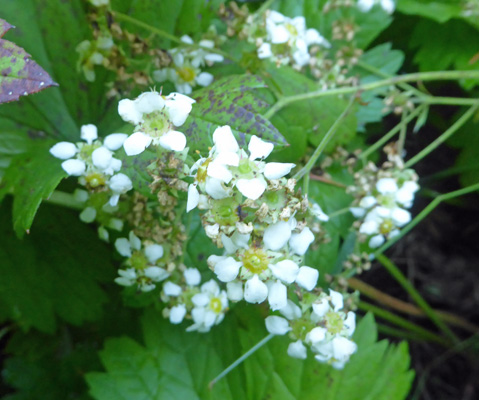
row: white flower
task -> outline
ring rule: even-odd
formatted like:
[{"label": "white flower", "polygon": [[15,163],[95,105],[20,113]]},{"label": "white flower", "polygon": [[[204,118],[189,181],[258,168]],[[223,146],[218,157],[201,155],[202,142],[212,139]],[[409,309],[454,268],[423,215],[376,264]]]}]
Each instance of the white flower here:
[{"label": "white flower", "polygon": [[241,193],[246,197],[252,200],[258,199],[264,192],[267,186],[263,179],[254,178],[252,179],[239,179],[236,184],[236,186]]},{"label": "white flower", "polygon": [[156,244],[150,244],[146,246],[145,245],[144,253],[150,263],[155,264],[158,259],[162,258],[164,254],[164,250],[162,245]]},{"label": "white flower", "polygon": [[133,188],[131,179],[123,173],[118,173],[110,178],[108,184],[113,193],[111,197],[109,202],[111,206],[117,206],[120,195],[127,192]]},{"label": "white flower", "polygon": [[268,286],[268,301],[270,305],[271,310],[273,311],[281,309],[287,306],[287,290],[286,286],[279,281],[272,283]]},{"label": "white flower", "polygon": [[326,337],[327,329],[322,327],[314,327],[306,336],[306,337],[305,341],[313,347],[313,348],[318,344],[323,341]]},{"label": "white flower", "polygon": [[250,140],[248,147],[248,152],[249,150],[251,160],[264,159],[268,157],[274,149],[274,145],[272,143],[266,142],[261,139],[255,135],[253,135]]},{"label": "white flower", "polygon": [[385,239],[383,235],[379,234],[371,237],[368,243],[369,247],[373,249],[373,248],[377,248],[381,246],[385,241]]},{"label": "white flower", "polygon": [[266,328],[269,333],[275,335],[283,335],[290,331],[291,329],[289,325],[289,321],[284,318],[277,316],[270,316],[266,317],[265,322]]},{"label": "white flower", "polygon": [[184,276],[186,283],[190,286],[194,286],[198,285],[201,281],[201,275],[198,269],[194,268],[187,268],[184,272]]},{"label": "white flower", "polygon": [[167,281],[163,286],[163,291],[166,296],[170,296],[175,297],[179,296],[182,292],[182,287],[170,281]]},{"label": "white flower", "polygon": [[275,277],[281,280],[286,283],[290,284],[290,283],[294,282],[297,277],[299,270],[299,268],[297,264],[291,260],[286,259],[279,262],[275,264],[270,264],[269,267]]},{"label": "white flower", "polygon": [[159,144],[164,148],[168,150],[175,151],[181,151],[185,149],[186,143],[186,138],[184,134],[180,132],[176,131],[169,131],[160,137]]},{"label": "white flower", "polygon": [[271,48],[271,44],[266,42],[265,42],[261,44],[261,45],[257,50],[258,58],[263,59],[269,58],[273,56],[273,54]]},{"label": "white flower", "polygon": [[268,294],[268,288],[265,283],[260,280],[257,274],[256,274],[245,283],[244,294],[244,298],[247,302],[252,303],[262,303],[267,298]]},{"label": "white flower", "polygon": [[314,240],[314,235],[308,227],[306,227],[299,233],[292,234],[289,243],[291,249],[295,254],[300,255],[304,255],[309,247],[309,246]]},{"label": "white flower", "polygon": [[119,273],[120,277],[115,278],[114,282],[122,286],[131,286],[135,284],[136,282],[137,276],[136,272],[134,268],[128,268],[130,269],[122,270],[118,270],[118,275]]},{"label": "white flower", "polygon": [[384,194],[394,193],[397,192],[398,188],[397,184],[395,179],[391,178],[382,178],[377,181],[376,185],[376,189],[377,189],[379,193]]},{"label": "white flower", "polygon": [[283,177],[288,174],[291,170],[291,169],[295,167],[295,164],[291,163],[282,163],[272,162],[266,164],[263,172],[265,177],[268,179],[279,179]]},{"label": "white flower", "polygon": [[129,234],[129,239],[123,238],[118,238],[115,242],[115,247],[120,254],[125,257],[130,258],[132,255],[132,250],[140,250],[141,246],[141,240],[131,231]]},{"label": "white flower", "polygon": [[243,263],[235,260],[231,257],[227,257],[217,262],[214,267],[214,271],[220,281],[225,282],[229,282],[234,280],[238,276],[239,270]]},{"label": "white flower", "polygon": [[178,304],[180,305],[173,306],[170,310],[169,315],[169,319],[172,324],[180,324],[183,320],[185,316],[187,311],[185,305],[183,304]]},{"label": "white flower", "polygon": [[263,240],[265,248],[275,251],[279,250],[284,247],[291,237],[291,227],[289,223],[284,221],[280,221],[276,223],[269,226],[264,230]]},{"label": "white flower", "polygon": [[94,140],[98,138],[97,128],[96,126],[92,124],[87,124],[89,125],[83,125],[81,128],[81,139],[85,140],[88,144],[92,144]]},{"label": "white flower", "polygon": [[112,151],[115,151],[122,147],[124,142],[128,136],[127,134],[119,133],[112,133],[114,134],[107,135],[104,139],[104,146],[108,149]]},{"label": "white flower", "polygon": [[124,149],[126,154],[129,156],[137,155],[143,152],[152,142],[152,138],[146,134],[142,132],[138,131],[139,132],[135,132],[126,139],[123,144]]},{"label": "white flower", "polygon": [[64,161],[61,165],[62,167],[68,175],[73,176],[81,176],[85,173],[86,169],[86,165],[84,161],[75,159],[71,159]]}]

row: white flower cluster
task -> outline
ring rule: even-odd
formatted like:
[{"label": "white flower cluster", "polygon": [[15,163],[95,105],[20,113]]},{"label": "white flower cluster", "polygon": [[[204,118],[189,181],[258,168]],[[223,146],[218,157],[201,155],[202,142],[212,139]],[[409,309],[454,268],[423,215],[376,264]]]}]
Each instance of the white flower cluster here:
[{"label": "white flower cluster", "polygon": [[394,12],[395,8],[395,4],[394,0],[358,0],[357,4],[358,8],[361,12],[369,12],[375,5],[379,5],[386,13],[391,14]]},{"label": "white flower cluster", "polygon": [[249,41],[256,44],[258,48],[257,52],[259,59],[269,59],[275,62],[279,65],[291,65],[297,68],[301,68],[307,65],[311,61],[310,47],[314,45],[330,48],[330,43],[314,28],[306,29],[306,19],[302,16],[290,18],[274,10],[268,10],[264,15],[258,16],[253,15],[248,17],[244,31]]},{"label": "white flower cluster", "polygon": [[186,145],[186,136],[182,133],[174,129],[184,124],[192,108],[192,104],[196,102],[189,97],[178,93],[172,93],[166,97],[155,91],[142,93],[136,100],[124,99],[119,102],[118,111],[123,120],[135,125],[135,132],[126,139],[123,144],[124,149],[127,155],[131,156],[140,154],[151,144],[160,146],[168,150],[175,151],[183,151]]},{"label": "white flower cluster", "polygon": [[185,35],[181,37],[181,41],[188,45],[169,50],[172,59],[172,63],[171,67],[159,69],[153,72],[153,79],[158,82],[170,81],[174,83],[177,91],[180,93],[188,95],[192,93],[194,87],[198,85],[205,87],[212,83],[214,78],[212,74],[201,70],[206,66],[211,66],[215,63],[223,61],[224,57],[214,52],[209,52],[205,49],[214,49],[215,43],[211,40],[204,39],[198,43],[202,48],[191,47],[194,43],[191,37]]},{"label": "white flower cluster", "polygon": [[382,245],[386,240],[399,234],[399,229],[411,221],[411,214],[407,209],[411,207],[413,203],[415,194],[419,187],[417,183],[417,177],[414,170],[406,170],[380,171],[375,181],[371,182],[359,179],[359,186],[363,181],[363,188],[362,195],[354,202],[355,206],[350,208],[351,213],[357,218],[361,218],[362,222],[359,228],[359,232],[367,237],[369,248],[376,248]]},{"label": "white flower cluster", "polygon": [[122,161],[114,157],[114,152],[120,148],[127,137],[127,134],[117,133],[106,136],[103,142],[99,140],[96,126],[91,124],[81,126],[81,137],[85,142],[74,143],[68,142],[60,142],[56,144],[50,149],[50,153],[55,157],[65,161],[61,164],[67,175],[80,177],[79,182],[84,186],[92,190],[109,190],[111,194],[109,202],[111,206],[116,206],[118,202],[120,195],[125,193],[132,189],[132,183],[129,177],[123,173],[119,173],[122,165]]},{"label": "white flower cluster", "polygon": [[324,292],[311,304],[300,304],[302,308],[289,299],[287,305],[279,310],[283,317],[274,315],[266,318],[266,325],[268,332],[277,335],[283,335],[288,333],[292,340],[287,351],[292,358],[307,359],[307,345],[312,350],[317,361],[329,363],[336,369],[342,369],[352,354],[356,352],[358,346],[350,339],[355,329],[355,312],[344,312],[343,295],[330,289],[329,297]]},{"label": "white flower cluster", "polygon": [[175,283],[169,280],[164,284],[161,298],[172,306],[163,311],[172,324],[178,324],[182,322],[186,316],[190,316],[194,323],[185,330],[189,331],[208,332],[212,326],[219,324],[223,319],[226,311],[228,310],[228,299],[225,291],[221,290],[217,282],[213,279],[206,282],[199,286],[201,282],[201,276],[199,271],[195,268],[187,268],[183,273],[183,282]]}]

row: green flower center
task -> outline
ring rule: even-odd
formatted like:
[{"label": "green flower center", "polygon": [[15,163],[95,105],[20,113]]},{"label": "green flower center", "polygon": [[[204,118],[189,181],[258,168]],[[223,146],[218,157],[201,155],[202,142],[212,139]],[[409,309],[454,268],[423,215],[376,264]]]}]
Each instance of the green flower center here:
[{"label": "green flower center", "polygon": [[239,219],[237,212],[238,205],[233,198],[225,198],[227,199],[216,200],[214,205],[212,209],[212,213],[214,217],[215,221],[221,225],[234,225]]},{"label": "green flower center", "polygon": [[328,331],[332,334],[336,334],[340,333],[343,329],[344,325],[344,322],[342,318],[339,314],[340,313],[332,312],[328,312],[326,315],[326,327]]},{"label": "green flower center", "polygon": [[106,182],[104,175],[100,173],[92,173],[85,177],[88,186],[92,188],[96,188],[100,186],[105,186]]},{"label": "green flower center", "polygon": [[161,137],[162,135],[170,130],[170,122],[168,118],[163,111],[156,111],[149,114],[145,115],[145,120],[143,126],[145,132],[152,137]]},{"label": "green flower center", "polygon": [[191,82],[195,80],[196,74],[193,68],[189,67],[184,67],[177,70],[178,77],[179,76],[183,81],[187,82]]},{"label": "green flower center", "polygon": [[388,234],[394,227],[393,221],[388,219],[383,221],[379,228],[380,233],[384,235]]},{"label": "green flower center", "polygon": [[288,24],[284,24],[289,33],[290,32],[292,36],[297,36],[298,34],[298,32],[295,26],[291,24],[287,23]]},{"label": "green flower center", "polygon": [[243,263],[244,267],[254,274],[260,274],[268,268],[269,263],[267,254],[261,249],[250,248],[244,253],[243,258]]},{"label": "green flower center", "polygon": [[211,310],[217,314],[219,314],[222,310],[222,304],[220,299],[216,297],[215,297],[210,300],[210,304],[209,306]]},{"label": "green flower center", "polygon": [[132,255],[129,261],[130,261],[131,266],[137,270],[141,270],[145,269],[148,265],[148,261],[146,257],[142,251],[134,251]]}]

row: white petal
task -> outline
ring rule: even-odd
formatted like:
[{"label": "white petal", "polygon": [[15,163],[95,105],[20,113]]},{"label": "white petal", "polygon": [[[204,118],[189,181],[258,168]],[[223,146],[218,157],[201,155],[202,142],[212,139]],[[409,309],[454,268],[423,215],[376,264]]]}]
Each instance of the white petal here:
[{"label": "white petal", "polygon": [[94,166],[102,170],[108,168],[112,159],[112,154],[110,150],[109,150],[105,147],[101,146],[93,151],[92,154],[92,161]]},{"label": "white petal", "polygon": [[287,350],[287,354],[291,357],[299,359],[306,359],[307,357],[307,350],[305,346],[303,344],[301,340],[298,340],[298,341],[290,343]]},{"label": "white petal", "polygon": [[316,218],[321,221],[325,222],[329,221],[329,217],[324,213],[320,206],[316,203],[315,202],[312,206],[311,211]]},{"label": "white petal", "polygon": [[330,294],[331,300],[332,305],[333,303],[334,311],[338,311],[342,309],[344,305],[343,302],[343,295],[340,293],[331,289],[329,290]]},{"label": "white petal", "polygon": [[170,296],[179,296],[182,292],[182,288],[178,285],[170,281],[167,281],[163,286],[163,291],[165,295]]},{"label": "white petal", "polygon": [[224,61],[224,57],[222,56],[223,55],[210,53],[210,54],[205,55],[204,59],[209,63],[215,63],[222,62]]},{"label": "white petal", "polygon": [[192,286],[198,286],[201,281],[201,275],[198,269],[194,268],[187,268],[184,272],[184,277],[187,284],[187,285]]},{"label": "white petal", "polygon": [[279,310],[287,305],[287,289],[285,285],[278,281],[271,284],[268,289],[268,300],[270,307],[272,311]]},{"label": "white petal", "polygon": [[344,321],[344,325],[347,331],[348,336],[352,336],[355,330],[356,324],[356,316],[354,312],[350,311],[347,313],[347,317]]},{"label": "white petal", "polygon": [[75,144],[68,142],[59,142],[50,148],[49,152],[55,157],[64,160],[68,159],[72,157],[76,154],[78,150]]},{"label": "white petal", "polygon": [[195,306],[198,307],[205,307],[209,302],[209,297],[207,294],[203,293],[197,293],[192,297],[192,301]]},{"label": "white petal", "polygon": [[385,241],[385,239],[383,235],[381,233],[370,238],[369,242],[368,243],[369,247],[373,249],[376,248],[380,247]]},{"label": "white petal", "polygon": [[90,223],[94,221],[96,217],[97,212],[96,211],[93,207],[87,207],[80,213],[79,217],[82,222],[86,223]]},{"label": "white petal", "polygon": [[248,147],[248,150],[250,154],[249,160],[263,159],[267,158],[273,150],[274,146],[272,143],[266,142],[261,139],[255,135],[253,135],[250,140]]},{"label": "white petal", "polygon": [[379,224],[375,221],[367,221],[360,225],[360,227],[359,232],[364,234],[369,235],[375,234],[379,232]]},{"label": "white petal", "polygon": [[289,242],[290,247],[295,254],[300,255],[304,255],[309,247],[309,246],[314,240],[314,235],[308,227],[305,227],[301,233],[297,234],[292,234],[291,238]]},{"label": "white petal", "polygon": [[263,180],[256,178],[251,179],[240,179],[236,182],[236,186],[243,195],[249,199],[253,200],[257,200],[264,192],[267,186]]},{"label": "white petal", "polygon": [[169,277],[170,275],[165,269],[155,266],[151,266],[144,269],[144,275],[149,278],[156,282],[159,282]]},{"label": "white petal", "polygon": [[68,175],[73,176],[80,176],[84,173],[86,169],[86,165],[83,161],[75,159],[71,159],[64,161],[61,165],[62,167]]},{"label": "white petal", "polygon": [[180,304],[171,308],[170,311],[169,319],[172,324],[180,324],[183,320],[186,314],[186,308],[184,304]]},{"label": "white petal", "polygon": [[118,105],[118,112],[120,116],[124,121],[129,122],[137,126],[143,119],[142,113],[137,110],[135,102],[129,99],[121,99]]},{"label": "white petal", "polygon": [[115,247],[120,254],[121,255],[125,257],[129,258],[132,256],[131,247],[129,240],[125,238],[117,238],[115,242]]},{"label": "white petal", "polygon": [[290,300],[287,300],[287,305],[279,310],[281,314],[289,320],[292,320],[301,318],[302,314],[300,307]]},{"label": "white petal", "polygon": [[186,208],[187,212],[191,211],[192,209],[196,208],[199,202],[199,193],[195,185],[191,184],[190,183],[188,190],[187,206]]},{"label": "white petal", "polygon": [[369,208],[375,205],[377,202],[376,198],[372,196],[364,196],[366,197],[362,198],[359,204],[360,207],[368,209]]},{"label": "white petal", "polygon": [[382,194],[395,193],[398,189],[398,187],[395,179],[391,178],[382,178],[377,181],[376,186],[377,191]]},{"label": "white petal", "polygon": [[245,301],[252,303],[262,303],[267,297],[268,293],[268,289],[265,283],[260,280],[258,276],[259,275],[255,275],[245,283],[244,296]]},{"label": "white petal", "polygon": [[237,152],[224,151],[217,154],[213,162],[225,165],[232,166],[238,166],[239,164],[240,158]]},{"label": "white petal", "polygon": [[90,144],[95,140],[98,138],[97,129],[96,125],[91,124],[87,124],[89,125],[83,125],[81,128],[81,138],[87,142],[89,144]]},{"label": "white petal", "polygon": [[219,180],[225,183],[229,183],[233,177],[232,173],[229,170],[223,163],[217,162],[215,160],[209,164],[207,170],[207,175],[212,178]]},{"label": "white petal", "polygon": [[363,208],[359,207],[350,207],[350,211],[353,215],[356,218],[360,218],[364,216],[366,212],[367,211]]},{"label": "white petal", "polygon": [[314,327],[306,336],[306,342],[311,343],[309,344],[313,345],[324,340],[326,336],[327,331],[325,328],[321,327]]},{"label": "white petal", "polygon": [[399,227],[401,227],[405,225],[411,221],[411,214],[407,211],[401,208],[397,207],[392,210],[391,217],[394,223]]},{"label": "white petal", "polygon": [[130,231],[129,234],[129,241],[132,248],[136,250],[140,250],[142,244],[140,238],[139,238],[135,235],[133,231]]},{"label": "white petal", "polygon": [[279,179],[283,177],[288,174],[291,170],[291,169],[295,167],[295,164],[291,163],[284,163],[270,162],[272,163],[267,163],[264,168],[263,175],[268,179]]},{"label": "white petal", "polygon": [[238,144],[232,132],[231,128],[227,125],[216,128],[213,134],[213,140],[215,144],[215,148],[218,153],[225,152],[223,151],[230,152],[238,152],[239,148]]},{"label": "white petal", "polygon": [[209,196],[210,195],[213,199],[217,200],[222,199],[229,197],[228,193],[223,186],[221,180],[213,178],[208,178],[206,179],[205,190]]},{"label": "white petal", "polygon": [[374,4],[374,1],[376,0],[358,0],[357,7],[358,5],[358,9],[362,12],[366,12],[370,11]]},{"label": "white petal", "polygon": [[386,13],[391,14],[394,12],[395,8],[395,4],[393,0],[381,0],[380,3],[381,6]]},{"label": "white petal", "polygon": [[263,239],[266,250],[267,249],[275,251],[279,250],[285,246],[288,241],[291,237],[291,229],[289,223],[284,221],[279,221],[265,229]]},{"label": "white petal", "polygon": [[132,189],[132,182],[130,178],[126,175],[122,173],[118,173],[110,178],[109,185],[110,189],[115,193],[118,194],[122,194]]},{"label": "white petal", "polygon": [[299,267],[299,271],[295,281],[300,286],[308,291],[310,291],[316,286],[319,275],[319,270],[306,266]]},{"label": "white petal", "polygon": [[122,147],[122,146],[128,135],[123,133],[112,133],[114,134],[107,135],[104,139],[104,146],[110,150],[115,151]]},{"label": "white petal", "polygon": [[329,301],[325,298],[324,298],[317,302],[313,303],[312,305],[313,313],[317,315],[318,317],[322,318],[330,309]]},{"label": "white petal", "polygon": [[219,225],[220,224],[216,223],[212,225],[205,225],[204,227],[206,235],[210,238],[216,238],[216,237],[219,233]]},{"label": "white petal", "polygon": [[290,283],[294,282],[296,278],[299,271],[298,265],[294,262],[290,260],[286,259],[279,262],[275,264],[270,264],[269,267],[276,278],[280,279],[286,283]]},{"label": "white petal", "polygon": [[229,300],[234,301],[241,301],[243,298],[243,287],[242,282],[232,281],[234,282],[229,282],[226,284],[227,288],[227,296]]},{"label": "white petal", "polygon": [[166,99],[166,103],[170,119],[175,126],[179,126],[183,125],[187,118],[192,108],[192,104],[196,102],[195,100],[185,95],[178,93],[171,93]]},{"label": "white petal", "polygon": [[266,42],[264,42],[257,50],[257,52],[258,58],[263,59],[270,58],[273,54],[271,48],[271,44]]},{"label": "white petal", "polygon": [[186,137],[183,133],[176,131],[169,131],[161,136],[159,140],[159,144],[164,148],[168,150],[175,151],[183,151],[186,145]]},{"label": "white petal", "polygon": [[118,194],[113,194],[110,198],[108,204],[112,207],[116,207],[118,204],[120,197],[120,195]]},{"label": "white petal", "polygon": [[273,25],[275,26],[270,26],[269,32],[268,32],[271,38],[271,42],[274,44],[278,44],[287,42],[290,38],[290,34],[286,27],[283,25]]},{"label": "white petal", "polygon": [[150,244],[145,247],[144,251],[145,255],[150,263],[155,264],[157,260],[164,256],[164,251],[163,246],[162,246],[158,244]]},{"label": "white petal", "polygon": [[265,319],[265,323],[267,331],[271,334],[278,335],[283,335],[290,331],[291,329],[289,325],[289,321],[284,318],[277,316],[269,316]]},{"label": "white petal", "polygon": [[140,113],[144,114],[148,114],[154,111],[162,110],[165,106],[165,102],[158,92],[145,92],[140,95],[135,101],[136,108]]},{"label": "white petal", "polygon": [[143,152],[152,142],[152,138],[142,132],[135,132],[126,139],[123,144],[124,149],[127,155],[130,156],[137,155]]},{"label": "white petal", "polygon": [[223,282],[229,282],[233,280],[238,276],[239,270],[243,263],[236,261],[232,257],[228,257],[225,259],[220,261],[215,265],[214,270],[215,274],[217,274],[218,279]]},{"label": "white petal", "polygon": [[121,169],[122,165],[122,161],[113,157],[112,158],[109,167],[104,173],[110,173],[117,172]]},{"label": "white petal", "polygon": [[350,340],[340,336],[334,338],[332,342],[334,358],[341,362],[342,361],[347,361],[351,355],[357,351],[357,345]]},{"label": "white petal", "polygon": [[196,79],[197,84],[204,87],[209,85],[213,82],[214,78],[213,75],[207,72],[203,72],[199,74]]}]

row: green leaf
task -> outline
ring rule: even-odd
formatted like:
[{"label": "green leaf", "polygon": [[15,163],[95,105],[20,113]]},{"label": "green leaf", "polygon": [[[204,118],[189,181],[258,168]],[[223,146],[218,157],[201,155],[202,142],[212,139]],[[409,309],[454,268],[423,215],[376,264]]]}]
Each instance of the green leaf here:
[{"label": "green leaf", "polygon": [[28,147],[28,141],[26,137],[22,134],[17,132],[5,132],[0,134],[0,179],[4,175],[5,171],[10,164],[13,157],[26,151]]},{"label": "green leaf", "polygon": [[459,2],[447,0],[398,0],[396,6],[397,6],[397,10],[405,14],[422,16],[440,23],[444,23],[452,18],[460,17],[463,11],[463,5]]},{"label": "green leaf", "polygon": [[[477,62],[471,62],[477,57],[479,37],[479,32],[464,22],[456,20],[452,20],[442,25],[429,20],[421,20],[416,26],[412,34],[410,46],[418,49],[413,61],[419,65],[420,71],[437,71],[453,68],[457,70],[477,70]],[[479,80],[469,79],[461,82],[466,89],[479,85]],[[434,32],[434,40],[430,39],[431,32]]]},{"label": "green leaf", "polygon": [[286,337],[276,337],[220,381],[210,390],[207,384],[228,365],[266,335],[263,317],[253,307],[236,307],[236,317],[230,314],[221,325],[208,334],[187,333],[182,326],[173,326],[156,312],[151,310],[146,312],[143,319],[144,346],[126,337],[107,340],[100,356],[107,372],[91,372],[85,375],[91,394],[96,400],[171,399],[279,399],[317,399],[319,393],[323,399],[345,400],[384,399],[400,400],[406,398],[414,375],[409,369],[409,357],[406,344],[390,345],[385,341],[376,342],[377,333],[373,318],[369,315],[360,322],[354,337],[360,348],[343,371],[337,371],[326,365],[320,364],[311,357],[304,361],[290,358],[285,354],[289,341]]},{"label": "green leaf", "polygon": [[32,327],[45,332],[54,332],[56,325],[56,321],[58,317],[70,323],[78,325],[85,321],[98,319],[102,314],[102,305],[107,299],[98,283],[111,280],[113,269],[110,263],[111,249],[98,240],[96,233],[87,226],[80,222],[76,213],[46,206],[41,210],[29,236],[22,241],[15,238],[10,227],[9,201],[4,201],[0,209],[0,272],[2,278],[0,282],[0,318],[3,322],[7,318],[13,320],[26,330]]},{"label": "green leaf", "polygon": [[249,75],[239,75],[226,77],[215,82],[206,88],[196,91],[193,96],[197,102],[193,106],[191,113],[182,129],[188,139],[188,145],[194,150],[207,151],[209,147],[213,145],[212,136],[215,129],[220,126],[229,124],[243,146],[253,134],[277,145],[285,145],[286,141],[276,128],[260,114],[269,107],[258,95],[256,90],[265,87],[265,83],[257,76]]},{"label": "green leaf", "polygon": [[4,20],[0,19],[0,103],[15,101],[19,99],[19,97],[38,92],[56,84],[48,74],[48,73],[39,66],[24,49],[9,41],[2,39],[2,36],[13,26]]},{"label": "green leaf", "polygon": [[30,229],[35,215],[43,199],[48,198],[58,185],[61,180],[67,176],[64,170],[61,168],[59,160],[54,158],[48,151],[53,142],[38,139],[28,152],[15,157],[6,171],[0,186],[0,201],[6,194],[10,192],[14,194],[13,212],[13,223],[15,231],[18,237],[23,237],[24,233]]}]

